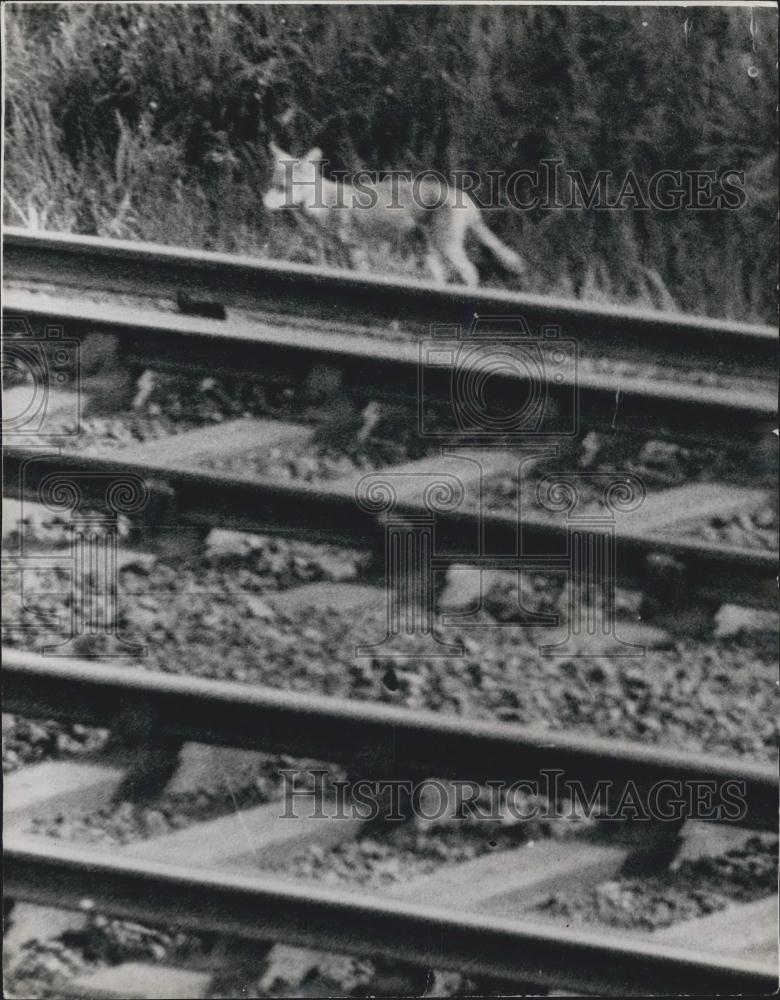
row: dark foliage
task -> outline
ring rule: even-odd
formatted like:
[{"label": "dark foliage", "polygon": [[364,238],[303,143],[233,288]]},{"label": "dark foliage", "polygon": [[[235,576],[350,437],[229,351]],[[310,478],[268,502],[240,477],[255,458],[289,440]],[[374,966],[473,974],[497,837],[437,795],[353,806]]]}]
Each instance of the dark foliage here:
[{"label": "dark foliage", "polygon": [[630,169],[644,184],[657,170],[744,170],[748,204],[736,211],[538,211],[493,213],[489,224],[530,260],[532,289],[768,320],[775,319],[777,132],[776,11],[746,8],[333,6],[77,4],[7,6],[6,222],[315,260],[334,260],[332,249],[306,229],[265,217],[258,197],[267,177],[269,138],[296,154],[318,144],[334,169],[534,170],[543,158],[557,159],[591,179],[602,168],[620,178]]}]

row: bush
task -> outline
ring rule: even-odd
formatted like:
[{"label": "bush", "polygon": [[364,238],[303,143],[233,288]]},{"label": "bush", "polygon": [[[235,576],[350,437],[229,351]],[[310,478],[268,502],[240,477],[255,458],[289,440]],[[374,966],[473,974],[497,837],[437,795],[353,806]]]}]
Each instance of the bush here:
[{"label": "bush", "polygon": [[[776,13],[742,8],[392,7],[305,5],[6,5],[6,136],[4,216],[8,224],[130,238],[307,261],[343,263],[343,255],[312,228],[263,213],[260,194],[267,180],[269,138],[295,154],[319,144],[335,169],[533,170],[541,158],[556,158],[592,177],[599,168],[648,178],[657,169],[745,170],[749,203],[738,212],[649,212],[545,211],[492,213],[489,220],[500,236],[526,254],[531,266],[530,290],[680,308],[743,319],[774,320],[776,308]],[[410,274],[417,262],[397,252],[381,264]]]}]

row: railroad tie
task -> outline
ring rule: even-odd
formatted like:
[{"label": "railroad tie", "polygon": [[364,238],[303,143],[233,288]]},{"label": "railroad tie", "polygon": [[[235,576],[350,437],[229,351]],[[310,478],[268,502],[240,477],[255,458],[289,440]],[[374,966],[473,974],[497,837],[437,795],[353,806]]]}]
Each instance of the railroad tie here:
[{"label": "railroad tie", "polygon": [[[94,897],[96,910],[147,921],[205,915],[204,931],[229,938],[215,944],[208,978],[160,977],[160,989],[209,989],[229,965],[245,966],[250,976],[274,940],[349,951],[353,941],[359,953],[416,962],[410,982],[419,982],[421,967],[463,968],[468,974],[516,976],[542,986],[581,984],[588,976],[557,967],[571,945],[571,933],[522,912],[534,901],[575,886],[581,890],[616,878],[633,856],[647,852],[647,824],[635,823],[634,837],[605,844],[576,839],[544,841],[481,858],[385,894],[387,907],[370,898],[363,913],[361,892],[339,894],[337,903],[315,883],[259,879],[245,872],[279,865],[292,851],[313,843],[325,851],[365,829],[359,819],[328,820],[323,800],[320,817],[282,818],[278,801],[126,847],[99,861],[90,850],[61,846],[44,837],[21,838],[10,896],[48,904]],[[624,743],[441,716],[355,702],[258,689],[254,686],[153,674],[105,663],[53,660],[16,650],[5,651],[6,704],[11,711],[43,717],[131,725],[137,737],[198,735],[217,744],[273,751],[281,740],[292,755],[345,761],[349,756],[365,769],[436,774],[434,762],[447,763],[455,776],[469,766],[480,781],[505,766],[510,774],[561,764],[574,776],[634,777],[639,782],[682,775],[745,779],[749,822],[761,829],[776,818],[777,774],[771,767]],[[124,777],[119,765],[107,775],[96,773],[91,761],[51,762],[10,775],[21,793],[8,804],[19,820],[46,813],[47,803],[62,812],[69,801],[93,804],[112,794]],[[616,957],[623,974],[634,975],[632,962],[647,960],[660,982],[696,967],[715,984],[767,982],[767,934],[762,930],[755,951],[726,961],[721,954],[690,958],[706,951],[706,940],[692,936],[686,959],[634,936]],[[706,828],[684,830],[679,856],[696,857],[732,843],[729,823],[726,832],[708,841]],[[111,977],[80,983],[82,995],[122,995],[127,969],[122,967],[114,994]],[[181,912],[181,889],[171,890],[172,881],[201,900],[212,894],[206,911]],[[145,887],[168,885],[166,910],[148,902]],[[119,899],[111,887],[118,867],[135,888]],[[469,925],[450,928],[462,943],[457,947],[437,930],[453,916]],[[70,880],[70,895],[64,896],[58,879],[40,876],[50,865]],[[525,948],[540,947],[539,969],[529,968]],[[615,934],[598,934],[595,947],[609,950]],[[354,922],[341,927],[329,907],[335,905]],[[497,949],[488,960],[483,956],[484,930]],[[414,908],[420,902],[437,907],[435,916],[424,916]],[[507,956],[506,934],[514,934],[515,954]],[[218,920],[207,916],[218,899],[223,912]],[[245,947],[232,940],[236,933],[256,942]],[[282,918],[268,904],[269,894],[281,904]],[[396,951],[396,934],[407,934],[403,949]],[[308,920],[318,922],[319,931],[308,937]],[[480,920],[508,920],[507,925],[480,925]],[[383,935],[384,921],[391,921],[391,940]],[[245,902],[231,910],[237,891]],[[677,840],[677,827],[671,823],[669,840]],[[35,776],[48,775],[45,789]],[[12,829],[10,844],[20,841]]]}]

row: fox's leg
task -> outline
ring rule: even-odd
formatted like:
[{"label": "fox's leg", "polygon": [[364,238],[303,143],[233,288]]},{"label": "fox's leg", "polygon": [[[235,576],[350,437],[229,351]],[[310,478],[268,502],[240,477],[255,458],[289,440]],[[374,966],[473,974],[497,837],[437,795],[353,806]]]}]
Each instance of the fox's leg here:
[{"label": "fox's leg", "polygon": [[447,280],[447,274],[439,253],[432,247],[428,249],[426,256],[426,262],[436,284],[446,284]]},{"label": "fox's leg", "polygon": [[465,285],[476,286],[479,284],[479,274],[477,269],[473,263],[469,259],[463,246],[449,245],[441,251],[460,277]]},{"label": "fox's leg", "polygon": [[470,213],[465,209],[446,205],[431,218],[430,243],[466,285],[475,286],[479,284],[479,273],[466,254],[465,243]]},{"label": "fox's leg", "polygon": [[512,272],[521,276],[526,274],[526,266],[522,258],[512,249],[495,236],[480,217],[476,209],[469,222],[470,228],[473,234],[495,257],[503,267]]},{"label": "fox's leg", "polygon": [[429,228],[423,225],[419,225],[412,231],[412,237],[417,245],[418,261],[423,259],[433,280],[436,284],[447,284],[447,271],[443,257],[436,246]]}]

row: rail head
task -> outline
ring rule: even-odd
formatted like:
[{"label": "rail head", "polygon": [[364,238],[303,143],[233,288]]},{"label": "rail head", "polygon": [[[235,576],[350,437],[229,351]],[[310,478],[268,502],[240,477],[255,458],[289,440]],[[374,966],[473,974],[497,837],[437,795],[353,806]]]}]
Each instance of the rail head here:
[{"label": "rail head", "polygon": [[449,777],[470,782],[516,781],[560,771],[560,779],[594,786],[600,780],[612,781],[616,797],[629,782],[644,794],[662,781],[731,784],[744,796],[744,812],[737,819],[732,812],[722,812],[716,819],[770,829],[777,828],[778,773],[771,764],[678,751],[630,742],[500,723],[458,718],[344,699],[288,692],[259,686],[179,676],[113,664],[38,655],[6,648],[3,653],[5,711],[111,727],[130,707],[143,709],[162,732],[178,739],[227,745],[350,764],[369,746],[402,777]]},{"label": "rail head", "polygon": [[[452,411],[452,366],[431,363],[433,342],[396,341],[348,332],[337,327],[329,331],[297,329],[286,314],[284,326],[237,317],[219,321],[197,316],[81,301],[75,298],[11,289],[4,295],[3,318],[38,331],[64,327],[69,336],[79,338],[97,330],[115,337],[120,358],[131,365],[202,374],[253,377],[281,384],[300,385],[317,366],[339,370],[342,391],[357,401],[388,400],[448,414]],[[777,400],[770,377],[714,386],[675,382],[673,378],[634,376],[616,379],[614,375],[591,370],[576,361],[578,346],[573,345],[571,358],[553,378],[545,379],[546,360],[538,372],[525,362],[496,368],[489,351],[485,358],[469,358],[469,377],[490,377],[491,403],[509,413],[524,412],[532,404],[533,430],[512,434],[519,440],[567,440],[587,426],[602,426],[663,435],[666,428],[681,438],[732,438],[761,434],[776,422]],[[534,401],[540,385],[545,387],[543,406]],[[761,371],[774,371],[774,361],[765,363]],[[444,427],[449,428],[453,418],[445,417]]]},{"label": "rail head", "polygon": [[468,317],[522,316],[534,324],[562,326],[567,336],[587,336],[619,345],[630,340],[653,348],[662,343],[681,349],[756,352],[769,359],[776,355],[779,331],[771,326],[671,312],[591,303],[513,291],[433,284],[417,280],[393,278],[301,264],[284,263],[245,256],[193,250],[170,246],[46,232],[31,232],[10,227],[3,231],[6,277],[14,279],[66,283],[80,278],[86,286],[106,290],[116,287],[148,295],[183,287],[217,292],[238,303],[277,306],[283,301],[287,311],[321,309],[324,316],[349,316],[350,309],[375,319],[398,319],[412,323],[470,321]]},{"label": "rail head", "polygon": [[[41,500],[42,490],[63,477],[77,475],[84,505],[94,501],[101,510],[105,503],[105,476],[134,477],[146,485],[148,505],[136,513],[139,521],[156,515],[156,490],[164,483],[175,501],[176,524],[200,528],[225,527],[262,533],[305,534],[307,538],[339,545],[374,547],[384,535],[383,519],[357,506],[353,482],[313,485],[124,462],[113,456],[83,456],[66,452],[57,456],[14,445],[4,451],[4,494],[35,502]],[[683,566],[685,586],[692,592],[723,603],[746,603],[758,607],[776,608],[777,554],[763,550],[746,550],[687,539],[619,529],[615,533],[618,580],[644,588],[651,576],[648,558],[657,553],[670,556]],[[565,555],[568,531],[564,520],[528,515],[519,522],[517,512],[492,512],[483,516],[477,508],[436,513],[436,558],[462,563],[468,561],[476,529],[488,531],[497,551],[517,552],[518,526],[522,527],[524,559]],[[417,516],[431,513],[418,503],[403,503],[396,507],[394,516]]]},{"label": "rail head", "polygon": [[143,922],[166,922],[194,930],[242,938],[280,940],[291,944],[366,955],[380,954],[421,966],[460,970],[466,974],[517,982],[528,981],[614,995],[697,993],[765,993],[777,990],[777,970],[769,964],[617,937],[613,933],[573,930],[527,920],[510,920],[443,909],[272,878],[191,868],[129,857],[125,854],[57,844],[30,835],[9,834],[4,841],[5,892],[11,898],[75,909],[89,909]]}]

